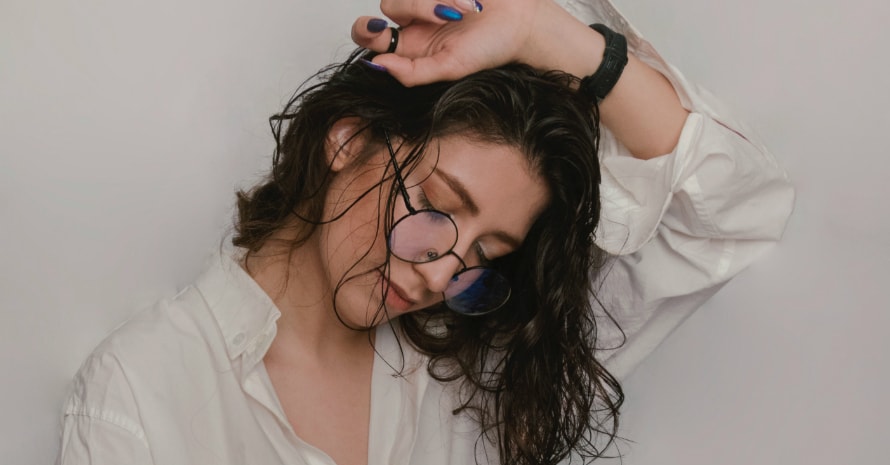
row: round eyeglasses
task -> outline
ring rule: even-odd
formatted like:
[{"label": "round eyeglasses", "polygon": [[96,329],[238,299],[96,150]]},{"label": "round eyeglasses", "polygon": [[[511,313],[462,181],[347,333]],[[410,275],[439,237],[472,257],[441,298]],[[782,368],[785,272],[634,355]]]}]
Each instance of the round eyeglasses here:
[{"label": "round eyeglasses", "polygon": [[449,215],[434,209],[417,210],[412,206],[388,132],[384,131],[384,136],[394,169],[397,185],[406,206],[408,213],[395,222],[389,235],[387,242],[390,253],[402,261],[418,264],[429,263],[449,255],[456,257],[461,265],[461,269],[452,277],[443,293],[445,305],[454,312],[467,315],[482,315],[496,310],[506,303],[511,293],[511,285],[505,276],[493,268],[485,266],[477,266],[467,267],[465,261],[452,250],[458,239],[458,228]]}]

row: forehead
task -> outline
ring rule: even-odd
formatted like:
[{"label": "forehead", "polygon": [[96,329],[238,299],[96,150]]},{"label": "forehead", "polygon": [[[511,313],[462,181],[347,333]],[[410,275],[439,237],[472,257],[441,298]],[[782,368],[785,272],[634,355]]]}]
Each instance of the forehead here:
[{"label": "forehead", "polygon": [[512,145],[491,143],[457,135],[432,140],[416,172],[425,182],[433,183],[437,189],[453,190],[452,179],[464,187],[468,195],[478,207],[478,216],[487,220],[489,225],[494,225],[523,237],[549,201],[549,189],[545,180],[532,166],[525,154]]}]

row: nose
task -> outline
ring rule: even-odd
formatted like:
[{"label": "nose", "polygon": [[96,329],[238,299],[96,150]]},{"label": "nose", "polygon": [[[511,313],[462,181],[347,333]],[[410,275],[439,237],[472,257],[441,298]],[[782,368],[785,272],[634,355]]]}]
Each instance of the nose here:
[{"label": "nose", "polygon": [[465,268],[463,262],[455,252],[452,251],[436,260],[430,262],[415,264],[414,267],[417,272],[424,280],[428,289],[432,292],[437,293],[441,293],[445,291],[455,274]]}]

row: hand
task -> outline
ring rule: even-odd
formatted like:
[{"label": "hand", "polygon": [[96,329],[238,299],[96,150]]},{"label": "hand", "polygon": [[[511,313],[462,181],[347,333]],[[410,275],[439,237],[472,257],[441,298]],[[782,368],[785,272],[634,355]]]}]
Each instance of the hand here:
[{"label": "hand", "polygon": [[[567,43],[557,43],[564,34],[553,34],[567,28],[588,33],[587,28],[550,0],[483,0],[482,11],[477,12],[469,0],[381,0],[381,11],[401,27],[397,49],[392,53],[385,53],[390,43],[391,31],[387,28],[375,33],[368,29],[373,18],[365,16],[357,19],[352,27],[352,38],[358,45],[380,53],[373,61],[385,67],[387,71],[406,86],[410,86],[445,80],[454,80],[475,72],[512,62],[520,62],[541,68],[550,68],[559,64],[552,52],[556,49],[567,49]],[[451,16],[462,15],[461,19],[446,20],[442,8],[450,8]]]}]

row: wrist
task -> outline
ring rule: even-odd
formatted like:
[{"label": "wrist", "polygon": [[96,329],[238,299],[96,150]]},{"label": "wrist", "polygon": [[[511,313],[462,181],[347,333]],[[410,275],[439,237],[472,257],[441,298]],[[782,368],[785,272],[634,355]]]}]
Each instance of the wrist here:
[{"label": "wrist", "polygon": [[625,37],[602,24],[590,24],[590,28],[602,35],[605,41],[605,49],[600,64],[594,73],[581,79],[579,86],[579,93],[595,102],[602,101],[612,90],[620,78],[628,61],[627,41]]},{"label": "wrist", "polygon": [[599,66],[606,45],[603,36],[576,18],[553,1],[544,1],[535,18],[535,22],[532,26],[532,31],[524,48],[525,52],[520,61],[538,69],[557,70],[568,73],[580,78],[593,74]]}]

